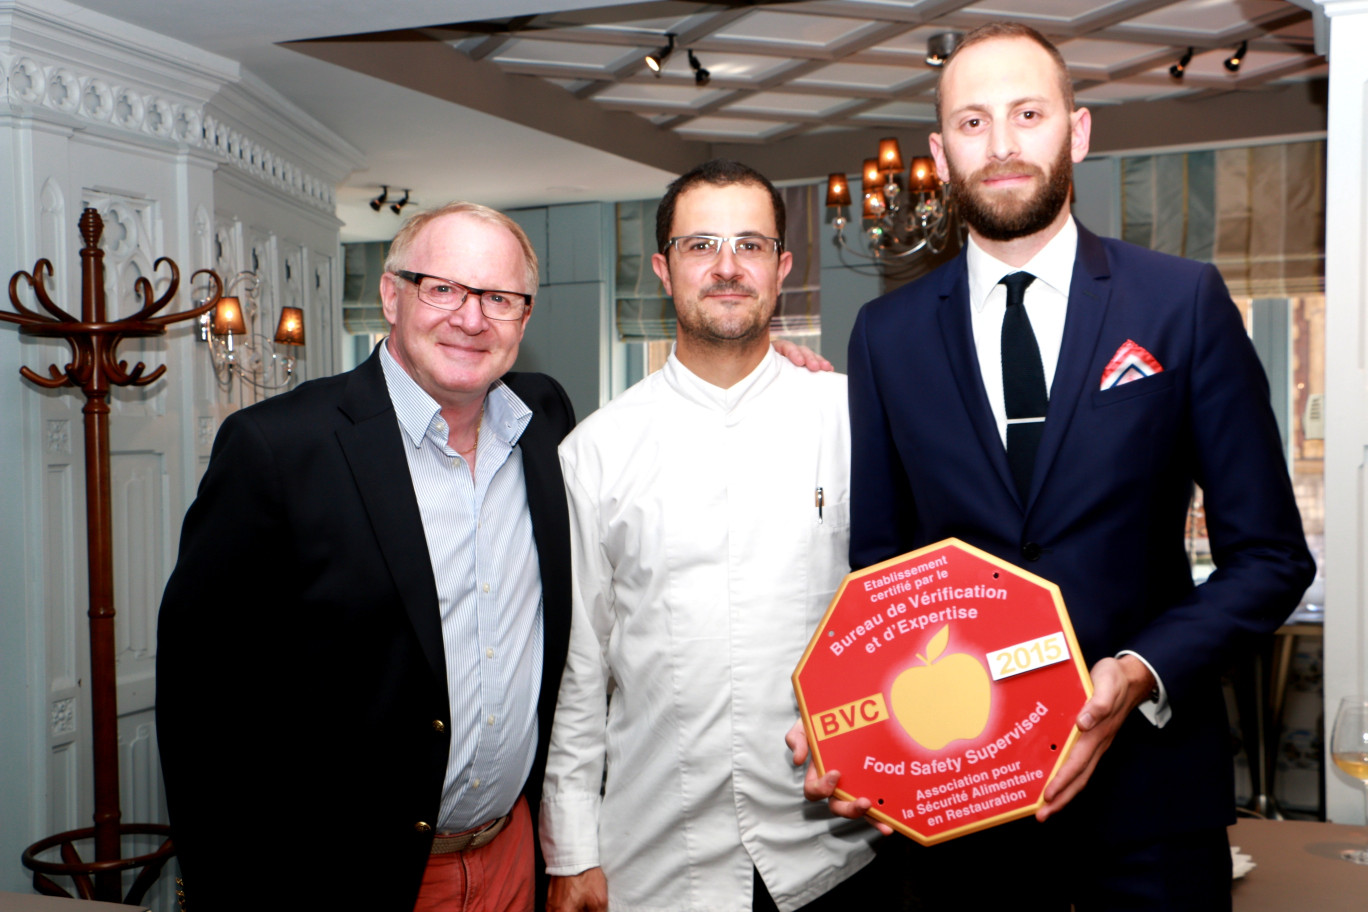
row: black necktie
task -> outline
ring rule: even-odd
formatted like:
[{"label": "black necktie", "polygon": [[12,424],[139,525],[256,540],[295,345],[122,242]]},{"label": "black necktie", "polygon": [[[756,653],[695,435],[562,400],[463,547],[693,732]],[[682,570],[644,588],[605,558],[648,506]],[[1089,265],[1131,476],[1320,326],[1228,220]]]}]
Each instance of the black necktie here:
[{"label": "black necktie", "polygon": [[1007,288],[1007,304],[1001,331],[1001,353],[1005,407],[1007,419],[1007,455],[1017,489],[1023,503],[1028,499],[1036,454],[1043,431],[1048,399],[1039,349],[1024,304],[1024,291],[1036,277],[1026,272],[1017,272],[1004,277],[1001,281]]}]

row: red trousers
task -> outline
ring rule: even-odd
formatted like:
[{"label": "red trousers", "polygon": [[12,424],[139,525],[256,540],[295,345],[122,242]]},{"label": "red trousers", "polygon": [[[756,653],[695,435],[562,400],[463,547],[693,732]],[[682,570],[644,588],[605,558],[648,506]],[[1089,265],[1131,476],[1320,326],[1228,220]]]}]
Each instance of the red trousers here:
[{"label": "red trousers", "polygon": [[519,798],[513,809],[509,823],[488,845],[459,852],[430,856],[414,912],[532,912],[534,903],[534,861],[533,832],[526,798]]}]

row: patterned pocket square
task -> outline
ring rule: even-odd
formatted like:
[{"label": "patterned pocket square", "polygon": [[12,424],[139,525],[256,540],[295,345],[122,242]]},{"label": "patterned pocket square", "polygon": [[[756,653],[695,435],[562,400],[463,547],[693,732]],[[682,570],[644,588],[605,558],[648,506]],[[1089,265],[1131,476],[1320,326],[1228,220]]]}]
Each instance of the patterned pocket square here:
[{"label": "patterned pocket square", "polygon": [[1100,389],[1105,390],[1148,377],[1163,371],[1163,367],[1153,355],[1134,341],[1128,339],[1115,353],[1104,369],[1101,380]]}]

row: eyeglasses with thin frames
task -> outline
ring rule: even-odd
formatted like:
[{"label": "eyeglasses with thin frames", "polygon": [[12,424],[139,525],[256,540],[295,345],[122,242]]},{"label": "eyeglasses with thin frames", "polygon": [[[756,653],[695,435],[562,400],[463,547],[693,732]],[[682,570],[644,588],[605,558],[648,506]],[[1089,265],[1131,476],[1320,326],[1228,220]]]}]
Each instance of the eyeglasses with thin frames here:
[{"label": "eyeglasses with thin frames", "polygon": [[511,321],[520,319],[533,302],[532,296],[517,292],[479,289],[444,278],[405,270],[394,270],[393,274],[409,282],[415,286],[419,300],[435,308],[446,311],[457,311],[471,294],[479,299],[481,312],[489,319],[499,321]]},{"label": "eyeglasses with thin frames", "polygon": [[777,238],[755,235],[725,237],[701,235],[680,236],[669,239],[668,244],[674,247],[682,258],[700,260],[710,260],[719,255],[723,245],[728,246],[736,257],[743,259],[758,260],[771,256],[782,249],[782,242]]}]

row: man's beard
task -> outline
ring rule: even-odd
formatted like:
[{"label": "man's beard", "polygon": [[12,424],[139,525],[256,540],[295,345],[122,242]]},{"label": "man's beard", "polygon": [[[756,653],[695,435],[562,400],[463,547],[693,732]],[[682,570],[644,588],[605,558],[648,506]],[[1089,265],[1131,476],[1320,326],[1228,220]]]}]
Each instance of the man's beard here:
[{"label": "man's beard", "polygon": [[[1024,163],[989,165],[965,177],[958,173],[953,163],[947,159],[950,173],[950,199],[956,211],[976,233],[991,241],[1008,241],[1034,234],[1048,227],[1068,201],[1072,184],[1071,146],[1066,140],[1048,174],[1037,166]],[[999,199],[993,199],[981,187],[982,181],[995,176],[1024,173],[1045,178],[1034,194],[1023,200],[1003,193]]]},{"label": "man's beard", "polygon": [[731,293],[758,299],[757,291],[742,282],[716,282],[700,290],[695,306],[684,313],[676,313],[681,331],[691,337],[697,342],[713,346],[745,345],[763,336],[769,329],[769,317],[746,308],[738,308],[719,318],[708,311],[703,302],[710,295]]}]

